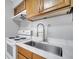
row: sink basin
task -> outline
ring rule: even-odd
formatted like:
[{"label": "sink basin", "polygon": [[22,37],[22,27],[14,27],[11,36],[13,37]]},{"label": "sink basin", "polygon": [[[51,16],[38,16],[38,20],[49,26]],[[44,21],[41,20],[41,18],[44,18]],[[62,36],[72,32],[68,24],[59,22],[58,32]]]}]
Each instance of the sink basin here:
[{"label": "sink basin", "polygon": [[36,48],[41,49],[48,52],[55,54],[62,57],[62,48],[60,47],[50,45],[37,42],[31,41],[24,43],[25,44]]}]

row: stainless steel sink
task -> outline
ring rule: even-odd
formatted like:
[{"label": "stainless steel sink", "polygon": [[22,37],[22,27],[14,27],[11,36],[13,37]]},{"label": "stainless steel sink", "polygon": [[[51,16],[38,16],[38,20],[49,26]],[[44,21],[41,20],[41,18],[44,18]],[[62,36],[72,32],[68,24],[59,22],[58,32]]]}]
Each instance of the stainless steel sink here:
[{"label": "stainless steel sink", "polygon": [[41,43],[36,42],[32,41],[28,41],[30,42],[23,43],[29,45],[33,47],[35,47],[39,49],[41,49],[48,52],[55,54],[62,57],[63,55],[62,56],[63,52],[61,47],[59,47],[50,45]]}]

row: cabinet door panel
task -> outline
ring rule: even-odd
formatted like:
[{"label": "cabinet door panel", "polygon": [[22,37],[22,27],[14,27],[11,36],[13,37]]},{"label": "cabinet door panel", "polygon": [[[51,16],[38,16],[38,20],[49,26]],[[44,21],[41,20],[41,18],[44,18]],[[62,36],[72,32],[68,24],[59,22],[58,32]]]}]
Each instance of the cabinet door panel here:
[{"label": "cabinet door panel", "polygon": [[18,59],[28,59],[19,53],[18,55]]},{"label": "cabinet door panel", "polygon": [[64,0],[44,0],[44,9],[46,9],[52,7],[53,7],[64,2]]},{"label": "cabinet door panel", "polygon": [[71,5],[71,0],[43,0],[42,4],[43,2],[43,12],[53,11],[61,8],[66,7]]},{"label": "cabinet door panel", "polygon": [[30,59],[32,58],[32,52],[29,51],[21,47],[17,46],[18,50],[18,52],[27,57],[29,58],[27,59],[31,58]]},{"label": "cabinet door panel", "polygon": [[33,54],[33,59],[46,59],[36,54]]},{"label": "cabinet door panel", "polygon": [[27,15],[28,13],[27,17],[31,17],[37,15],[39,13],[40,7],[40,0],[26,0],[26,5]]}]

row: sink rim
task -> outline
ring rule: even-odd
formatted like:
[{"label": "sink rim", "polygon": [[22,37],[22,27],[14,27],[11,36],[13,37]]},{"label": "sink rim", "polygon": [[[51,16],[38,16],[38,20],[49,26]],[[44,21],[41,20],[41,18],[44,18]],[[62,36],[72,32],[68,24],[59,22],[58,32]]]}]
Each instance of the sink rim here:
[{"label": "sink rim", "polygon": [[[52,52],[53,50],[52,51],[50,47],[54,47],[59,49],[59,52],[56,53],[59,53],[60,52],[60,55],[58,54],[57,55],[62,57],[62,48],[61,47],[54,46],[49,44],[47,42],[44,43],[44,42],[29,41],[24,43],[26,45],[33,47],[33,48],[36,48],[48,52],[54,53]],[[42,44],[43,46],[42,47],[41,46],[37,47],[39,45],[35,46],[35,44],[37,43],[37,44]],[[30,45],[26,43],[30,43],[31,42],[31,43],[34,43],[34,45]],[[47,50],[46,50],[47,47]],[[43,47],[44,46],[44,48]],[[40,47],[41,47],[41,48]],[[49,47],[49,48],[48,47]],[[50,49],[49,48],[50,48]]]}]

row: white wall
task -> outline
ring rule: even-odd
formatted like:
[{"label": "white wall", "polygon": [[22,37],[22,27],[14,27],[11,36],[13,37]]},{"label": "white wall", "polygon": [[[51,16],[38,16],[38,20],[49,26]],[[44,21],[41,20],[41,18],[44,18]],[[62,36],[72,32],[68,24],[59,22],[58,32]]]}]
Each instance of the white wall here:
[{"label": "white wall", "polygon": [[6,4],[5,2],[5,35],[6,37],[11,36],[15,36],[16,33],[18,29],[18,26],[13,22],[11,18],[13,15],[13,2],[12,4],[11,0],[5,0]]},{"label": "white wall", "polygon": [[[55,38],[58,39],[71,40],[73,39],[73,25],[72,18],[72,14],[68,14],[68,15],[59,16],[50,18],[37,21],[33,22],[29,22],[26,26],[26,23],[21,23],[21,25],[20,29],[29,29],[33,30],[34,37],[35,35],[36,37],[36,33],[37,29],[36,30],[37,26],[38,23],[43,23],[45,26],[45,28],[47,32],[47,37]],[[28,25],[28,26],[27,27],[27,25]]]}]

